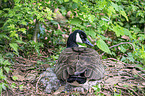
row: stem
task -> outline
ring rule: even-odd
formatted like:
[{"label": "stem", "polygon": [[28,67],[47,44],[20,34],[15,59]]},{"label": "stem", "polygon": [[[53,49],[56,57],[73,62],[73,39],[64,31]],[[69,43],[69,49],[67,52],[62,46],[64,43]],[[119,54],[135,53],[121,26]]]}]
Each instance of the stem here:
[{"label": "stem", "polygon": [[[114,45],[108,48],[112,48],[123,44],[131,44],[133,48],[133,50],[135,50],[134,45],[132,43],[128,42],[122,42],[116,45]],[[102,55],[106,54],[104,53],[106,52],[102,53]]]},{"label": "stem", "polygon": [[33,34],[33,38],[34,42],[37,42],[37,35],[39,31],[39,23],[37,19],[36,18],[35,29],[35,30]]}]

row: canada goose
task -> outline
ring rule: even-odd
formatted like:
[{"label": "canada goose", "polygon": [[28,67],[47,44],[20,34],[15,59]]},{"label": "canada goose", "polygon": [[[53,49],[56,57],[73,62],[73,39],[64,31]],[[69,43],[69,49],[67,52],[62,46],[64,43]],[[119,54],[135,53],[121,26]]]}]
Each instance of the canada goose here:
[{"label": "canada goose", "polygon": [[70,83],[76,82],[80,84],[84,84],[86,81],[90,80],[94,80],[101,79],[103,77],[104,69],[100,59],[99,55],[94,49],[83,47],[77,44],[77,42],[81,43],[85,43],[85,44],[93,46],[87,38],[87,36],[85,32],[81,30],[77,30],[75,31],[69,35],[69,37],[67,41],[67,48],[62,51],[59,57],[58,62],[55,69],[56,75],[59,80],[64,81]]}]

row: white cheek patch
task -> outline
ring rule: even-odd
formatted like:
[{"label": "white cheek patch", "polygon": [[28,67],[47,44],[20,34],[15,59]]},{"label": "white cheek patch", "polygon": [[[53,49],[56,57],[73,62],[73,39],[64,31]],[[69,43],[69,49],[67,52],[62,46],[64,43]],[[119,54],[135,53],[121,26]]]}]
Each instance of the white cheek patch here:
[{"label": "white cheek patch", "polygon": [[81,38],[80,37],[79,33],[77,33],[76,36],[76,42],[83,43]]},{"label": "white cheek patch", "polygon": [[78,47],[84,47],[86,46],[78,45]]}]

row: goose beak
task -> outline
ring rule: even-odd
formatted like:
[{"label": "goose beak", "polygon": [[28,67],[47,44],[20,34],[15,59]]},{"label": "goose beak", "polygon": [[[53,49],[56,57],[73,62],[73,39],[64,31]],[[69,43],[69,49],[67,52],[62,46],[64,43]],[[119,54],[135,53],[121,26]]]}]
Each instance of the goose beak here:
[{"label": "goose beak", "polygon": [[86,41],[85,39],[84,43],[91,46],[95,46],[92,44],[91,43],[86,37]]}]

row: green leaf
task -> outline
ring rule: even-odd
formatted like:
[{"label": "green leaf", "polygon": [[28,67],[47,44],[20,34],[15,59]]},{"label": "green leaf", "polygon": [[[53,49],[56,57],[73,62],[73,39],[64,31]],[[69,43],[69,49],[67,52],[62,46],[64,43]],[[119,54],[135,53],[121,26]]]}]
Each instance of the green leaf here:
[{"label": "green leaf", "polygon": [[138,77],[138,75],[134,75],[134,77]]},{"label": "green leaf", "polygon": [[19,89],[22,90],[23,90],[24,85],[23,87],[23,85],[19,85]]},{"label": "green leaf", "polygon": [[78,8],[78,3],[74,2],[72,5],[72,7],[73,9]]},{"label": "green leaf", "polygon": [[0,71],[0,75],[3,75],[3,69],[1,67]]},{"label": "green leaf", "polygon": [[118,25],[117,25],[113,27],[113,31],[115,32],[117,37],[120,37],[118,36],[122,35],[120,36],[127,35],[131,38],[132,37],[130,31],[129,30]]},{"label": "green leaf", "polygon": [[70,0],[64,0],[64,2],[68,2]]},{"label": "green leaf", "polygon": [[72,1],[78,3],[80,1],[78,0],[74,0]]},{"label": "green leaf", "polygon": [[14,37],[14,36],[18,38],[18,35],[15,30],[14,31],[10,31],[10,37]]},{"label": "green leaf", "polygon": [[27,25],[27,22],[24,20],[23,19],[20,23],[20,24],[25,25]]},{"label": "green leaf", "polygon": [[12,77],[13,80],[17,80],[19,78],[15,76]]},{"label": "green leaf", "polygon": [[8,74],[10,70],[10,68],[8,67],[4,67],[4,69]]},{"label": "green leaf", "polygon": [[138,67],[142,68],[144,66],[140,64],[136,65],[136,67]]},{"label": "green leaf", "polygon": [[133,5],[131,5],[133,11],[135,11],[139,8]]},{"label": "green leaf", "polygon": [[17,31],[20,31],[25,34],[26,34],[26,29],[25,28],[21,28]]},{"label": "green leaf", "polygon": [[0,35],[0,39],[1,39],[5,38],[9,40],[9,37],[5,34],[1,33]]},{"label": "green leaf", "polygon": [[27,44],[21,40],[16,40],[16,42],[22,44]]},{"label": "green leaf", "polygon": [[117,37],[121,36],[119,35],[124,35],[124,31],[122,31],[121,27],[118,25],[117,25],[113,27],[113,31],[115,32]]},{"label": "green leaf", "polygon": [[94,21],[95,17],[94,15],[88,15],[88,18],[91,23]]},{"label": "green leaf", "polygon": [[124,87],[128,87],[128,85],[123,85]]},{"label": "green leaf", "polygon": [[113,7],[114,7],[116,11],[119,11],[119,6],[116,4],[112,2],[111,2]]},{"label": "green leaf", "polygon": [[75,18],[71,19],[70,23],[74,25],[78,25],[82,23],[82,20],[78,18]]},{"label": "green leaf", "polygon": [[98,39],[96,43],[99,48],[103,51],[109,54],[111,54],[111,52],[107,44],[101,39],[99,39],[99,41]]},{"label": "green leaf", "polygon": [[87,35],[89,35],[94,38],[96,38],[96,32],[95,31],[90,29],[89,31],[85,31]]},{"label": "green leaf", "polygon": [[6,90],[6,84],[4,83],[2,83],[2,89]]},{"label": "green leaf", "polygon": [[107,10],[108,12],[107,13],[109,17],[113,14],[111,13],[116,13],[116,11],[115,11],[113,6],[109,6]]},{"label": "green leaf", "polygon": [[124,53],[127,51],[122,45],[119,47],[119,50]]},{"label": "green leaf", "polygon": [[126,11],[120,11],[121,15],[122,15],[127,19],[125,20],[129,21],[127,16],[125,12]]},{"label": "green leaf", "polygon": [[86,44],[77,42],[78,45],[83,47],[87,47],[87,45]]},{"label": "green leaf", "polygon": [[2,91],[2,83],[0,83],[0,95]]},{"label": "green leaf", "polygon": [[11,65],[11,64],[8,60],[4,60],[3,64],[6,65]]},{"label": "green leaf", "polygon": [[16,86],[15,82],[14,84],[13,82],[11,85],[11,88],[15,88]]},{"label": "green leaf", "polygon": [[12,49],[18,53],[18,44],[16,43],[11,43],[9,44]]}]

